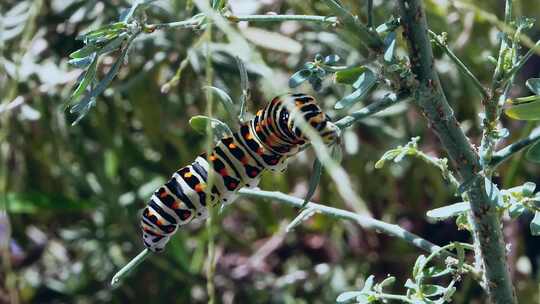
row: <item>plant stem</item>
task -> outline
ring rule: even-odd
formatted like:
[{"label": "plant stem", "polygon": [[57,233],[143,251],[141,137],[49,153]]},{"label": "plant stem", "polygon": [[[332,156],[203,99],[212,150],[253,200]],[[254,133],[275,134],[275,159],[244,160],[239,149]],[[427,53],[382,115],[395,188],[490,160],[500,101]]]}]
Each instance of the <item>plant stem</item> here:
[{"label": "plant stem", "polygon": [[332,25],[336,24],[338,21],[337,17],[331,16],[302,15],[229,15],[224,17],[232,22],[248,21],[251,22],[276,22],[291,21],[312,22],[325,24]]},{"label": "plant stem", "polygon": [[493,156],[490,163],[490,167],[496,167],[516,153],[533,144],[540,140],[540,128],[537,128],[531,132],[529,136],[517,142],[511,144],[496,152]]},{"label": "plant stem", "polygon": [[[351,220],[357,223],[364,229],[379,232],[402,239],[407,242],[421,249],[431,253],[438,251],[441,247],[434,244],[426,240],[415,234],[411,233],[397,225],[384,222],[365,215],[358,214],[353,212],[341,209],[330,207],[325,204],[320,204],[309,202],[304,208],[315,210],[323,214],[339,218]],[[303,206],[304,200],[299,198],[275,191],[270,191],[258,190],[246,188],[241,188],[238,193],[243,197],[265,199],[271,199],[283,204],[299,208]]]},{"label": "plant stem", "polygon": [[447,44],[440,40],[439,36],[430,30],[429,31],[429,35],[433,38],[435,42],[447,55],[457,66],[461,73],[466,76],[470,80],[471,80],[473,84],[478,90],[481,94],[483,98],[488,98],[489,94],[480,82],[476,77],[454,53],[450,49]]},{"label": "plant stem", "polygon": [[[433,53],[428,34],[426,16],[420,0],[399,0],[400,12],[403,23],[404,33],[411,49],[410,54],[410,59],[412,70],[418,81],[418,85],[414,93],[418,104],[455,164],[463,180],[473,179],[481,169],[478,156],[463,132],[446,99],[437,74],[433,69]],[[506,253],[502,235],[500,219],[494,204],[490,203],[482,180],[478,179],[473,182],[468,193],[473,214],[473,230],[479,240],[482,259],[485,269],[485,286],[490,299],[494,303],[517,303],[506,262]]]},{"label": "plant stem", "polygon": [[348,10],[343,7],[335,0],[325,0],[324,2],[333,10],[335,14],[343,20],[346,27],[355,32],[362,38],[366,46],[377,53],[382,53],[384,50],[384,44],[382,40],[374,30],[367,27],[359,21],[358,17],[351,14]]},{"label": "plant stem", "polygon": [[403,95],[387,94],[383,99],[373,102],[361,109],[357,111],[351,113],[335,122],[336,125],[341,129],[349,127],[358,121],[366,117],[370,116],[407,99],[408,95],[402,94]]},{"label": "plant stem", "polygon": [[112,288],[116,288],[119,287],[125,277],[135,268],[149,256],[153,253],[149,249],[145,249],[142,251],[134,258],[127,264],[118,271],[113,277],[110,284]]},{"label": "plant stem", "polygon": [[[369,216],[359,214],[349,211],[311,202],[307,202],[306,209],[315,210],[320,213],[338,218],[346,219],[355,222],[364,229],[374,231],[402,239],[412,245],[430,253],[439,252],[443,258],[451,255],[451,253],[441,251],[441,247],[432,243],[425,239],[404,229],[397,225],[384,222],[373,218]],[[299,198],[275,191],[267,191],[256,189],[243,188],[238,191],[239,196],[248,198],[269,199],[285,205],[300,208],[304,205],[304,200]],[[153,253],[149,250],[145,249],[140,253],[114,275],[110,285],[115,288],[119,287],[124,278],[136,267],[143,261]]]}]

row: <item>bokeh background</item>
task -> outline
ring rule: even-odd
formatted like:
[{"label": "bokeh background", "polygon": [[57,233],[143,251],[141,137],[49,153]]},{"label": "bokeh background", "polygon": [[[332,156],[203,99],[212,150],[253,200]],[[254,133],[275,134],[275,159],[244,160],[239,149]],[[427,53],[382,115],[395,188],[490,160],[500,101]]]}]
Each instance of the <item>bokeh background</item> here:
[{"label": "bokeh background", "polygon": [[[67,65],[68,55],[83,45],[75,38],[86,31],[113,22],[131,4],[126,1],[41,0],[27,1],[3,0],[0,4],[0,185],[2,209],[9,208],[0,214],[0,240],[10,246],[3,249],[0,276],[0,303],[206,303],[207,231],[204,224],[192,224],[179,230],[165,252],[147,259],[119,290],[107,287],[113,274],[143,248],[138,225],[140,211],[153,190],[181,166],[191,161],[205,146],[205,136],[191,129],[187,121],[194,115],[205,113],[205,50],[197,44],[202,32],[176,28],[140,36],[134,43],[115,81],[97,100],[97,104],[79,124],[71,126],[75,117],[63,108],[81,71]],[[380,280],[389,273],[398,276],[395,291],[401,293],[417,256],[423,252],[398,239],[360,229],[356,224],[317,215],[288,234],[284,229],[299,211],[270,201],[243,199],[226,208],[217,219],[215,284],[219,303],[332,303],[342,291],[358,289],[370,273]],[[421,149],[432,155],[445,156],[436,137],[412,103],[402,103],[357,124],[343,133],[344,155],[342,164],[347,170],[355,188],[376,218],[399,225],[440,245],[454,240],[469,241],[468,232],[458,231],[453,220],[436,223],[426,221],[425,211],[458,201],[435,169],[413,158],[376,170],[373,165],[385,151],[419,135]],[[281,23],[242,23],[234,26],[249,43],[248,50],[227,42],[220,30],[214,30],[211,61],[216,85],[239,101],[240,78],[233,56],[241,53],[251,59],[247,62],[252,98],[247,110],[254,112],[273,96],[288,92],[287,78],[316,54],[339,54],[344,64],[357,62],[367,55],[356,37],[319,25],[289,21]],[[453,1],[427,0],[428,21],[435,32],[447,31],[451,47],[485,85],[489,83],[494,68],[486,58],[497,55],[497,31],[489,14],[502,15],[504,0],[462,1],[476,6],[478,10],[464,9]],[[505,221],[505,236],[512,245],[508,260],[521,303],[540,303],[539,239],[531,237],[528,227],[530,213],[517,220]],[[472,84],[465,82],[449,59],[438,52],[436,65],[448,97],[467,135],[477,145],[481,134],[479,123],[480,98]],[[285,0],[230,0],[230,5],[234,14],[331,14],[321,1]],[[292,160],[285,174],[266,174],[259,187],[302,197],[306,192],[314,154],[309,150]],[[539,165],[525,161],[521,153],[501,167],[497,183],[503,188],[519,185],[528,180],[539,182]],[[197,12],[189,0],[157,0],[147,11],[149,23],[184,20]],[[348,112],[333,110],[333,103],[349,91],[346,87],[333,83],[330,76],[319,93],[306,84],[295,90],[315,95],[331,117],[340,118]],[[346,208],[330,178],[325,175],[313,200],[339,208]],[[455,303],[484,303],[482,290],[467,276],[460,282]],[[527,96],[524,80],[540,75],[540,56],[534,56],[523,70],[511,95]],[[375,20],[378,25],[396,14],[395,1],[375,1]],[[536,124],[502,120],[511,133],[507,143],[524,136]],[[515,0],[515,14],[539,18],[540,7],[535,1]],[[98,71],[100,78],[116,60],[117,52],[104,56]],[[365,21],[365,1],[343,1]],[[535,41],[540,38],[540,25],[526,33]],[[218,104],[213,117],[226,119],[226,113]],[[181,65],[183,69],[178,81],[171,81]],[[381,95],[376,91],[364,104]],[[401,40],[398,54],[405,52]]]}]

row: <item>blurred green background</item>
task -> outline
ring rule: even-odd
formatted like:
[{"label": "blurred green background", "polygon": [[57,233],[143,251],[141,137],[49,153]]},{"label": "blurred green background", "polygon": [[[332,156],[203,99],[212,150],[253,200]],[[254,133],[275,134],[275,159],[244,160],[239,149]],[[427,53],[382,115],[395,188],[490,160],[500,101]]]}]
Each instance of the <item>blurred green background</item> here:
[{"label": "blurred green background", "polygon": [[[164,253],[150,257],[118,290],[107,288],[112,275],[143,248],[138,227],[140,211],[153,190],[181,166],[187,164],[204,149],[206,137],[192,130],[187,122],[192,115],[205,114],[205,49],[197,44],[202,32],[176,29],[141,35],[134,43],[116,80],[97,100],[97,104],[79,124],[71,126],[75,117],[63,108],[81,71],[67,65],[68,54],[83,46],[77,35],[115,21],[130,4],[125,1],[38,0],[30,1],[3,0],[0,4],[0,187],[2,206],[9,211],[0,213],[0,242],[9,244],[9,250],[3,249],[0,276],[0,303],[152,303],[157,302],[206,303],[207,231],[204,224],[191,224],[180,229]],[[400,240],[361,229],[355,224],[317,215],[293,231],[285,234],[285,226],[299,211],[269,201],[239,200],[218,216],[216,246],[217,261],[215,281],[219,303],[332,303],[340,292],[359,288],[367,275],[375,274],[378,281],[390,273],[398,277],[395,289],[400,292],[416,258],[421,252]],[[445,156],[438,141],[412,103],[402,103],[359,123],[343,133],[344,163],[355,188],[376,218],[397,224],[439,245],[455,240],[468,241],[468,234],[458,230],[451,220],[438,223],[426,222],[425,211],[457,201],[436,169],[412,158],[376,171],[373,165],[387,149],[406,143],[412,136],[421,136],[421,149],[432,155]],[[367,55],[356,36],[337,32],[321,25],[289,21],[281,23],[241,23],[235,26],[251,47],[228,43],[221,31],[214,30],[211,61],[216,85],[238,100],[241,93],[239,74],[233,55],[240,55],[247,63],[252,97],[248,110],[254,112],[273,96],[290,91],[287,86],[288,77],[316,54],[338,54],[345,64],[358,62]],[[426,1],[429,24],[435,32],[447,31],[451,47],[485,85],[489,83],[493,69],[486,57],[497,55],[497,30],[487,16],[444,0]],[[521,303],[540,303],[538,263],[540,259],[540,241],[530,236],[527,216],[505,223],[505,235],[511,246],[508,260]],[[449,99],[468,136],[477,144],[481,133],[479,126],[480,97],[472,85],[464,81],[450,60],[438,51],[436,66]],[[291,14],[330,15],[326,6],[320,1],[287,0],[230,0],[233,14]],[[260,186],[264,190],[275,190],[301,197],[306,193],[314,154],[309,150],[294,158],[285,174],[265,174]],[[528,179],[540,183],[537,164],[526,162],[520,154],[502,167],[496,181],[503,187],[519,185]],[[146,11],[150,23],[185,20],[197,12],[188,1],[158,0]],[[333,103],[349,90],[326,79],[321,92],[314,92],[306,83],[294,91],[312,93],[335,120],[348,112],[333,110]],[[483,303],[483,292],[471,278],[463,278],[454,299],[456,303]],[[325,175],[313,200],[340,208],[346,208],[329,177]],[[511,95],[526,95],[525,80],[540,75],[540,57],[536,56],[529,61]],[[395,1],[375,1],[375,20],[378,25],[396,14]],[[540,17],[540,7],[536,1],[515,1],[517,16]],[[534,125],[502,119],[511,132],[508,143],[521,137]],[[501,16],[504,0],[469,1],[485,12]],[[101,78],[115,61],[117,52],[103,57],[98,72]],[[363,21],[366,1],[344,1]],[[540,39],[540,28],[537,24],[528,34],[534,40]],[[224,109],[217,104],[214,118],[227,119]],[[179,81],[170,81],[183,65]],[[366,103],[383,95],[376,90]],[[402,40],[398,55],[405,52]]]}]

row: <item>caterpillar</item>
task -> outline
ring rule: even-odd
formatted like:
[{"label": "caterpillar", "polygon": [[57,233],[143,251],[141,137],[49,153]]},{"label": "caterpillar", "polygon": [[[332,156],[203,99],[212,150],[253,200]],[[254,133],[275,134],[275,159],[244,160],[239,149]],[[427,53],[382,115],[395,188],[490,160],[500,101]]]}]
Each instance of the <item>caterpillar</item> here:
[{"label": "caterpillar", "polygon": [[[162,251],[179,226],[184,225],[195,219],[205,219],[207,215],[207,204],[215,205],[219,202],[229,205],[235,198],[235,194],[241,187],[257,187],[261,175],[265,170],[280,171],[285,168],[287,159],[296,154],[309,144],[309,140],[303,133],[297,123],[300,116],[316,130],[327,145],[333,144],[339,136],[339,129],[320,108],[313,97],[303,94],[289,94],[276,97],[262,109],[257,112],[254,118],[240,125],[239,130],[229,137],[222,138],[208,155],[204,153],[199,155],[191,164],[181,168],[172,175],[171,179],[154,192],[142,213],[141,223],[144,245],[150,250],[156,252]],[[213,170],[212,190],[207,192],[209,170]]]}]

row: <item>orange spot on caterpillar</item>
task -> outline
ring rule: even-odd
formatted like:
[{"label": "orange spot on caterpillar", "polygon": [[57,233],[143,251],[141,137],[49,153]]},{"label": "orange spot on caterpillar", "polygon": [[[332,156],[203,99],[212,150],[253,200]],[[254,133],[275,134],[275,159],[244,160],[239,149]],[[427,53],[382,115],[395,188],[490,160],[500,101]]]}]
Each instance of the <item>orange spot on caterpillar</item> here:
[{"label": "orange spot on caterpillar", "polygon": [[237,146],[233,143],[232,143],[227,146],[231,149],[235,149],[236,147]]},{"label": "orange spot on caterpillar", "polygon": [[258,124],[255,128],[256,133],[257,132],[260,132],[261,130],[261,128]]},{"label": "orange spot on caterpillar", "polygon": [[199,183],[200,184],[197,184],[194,188],[196,192],[200,192],[204,191],[205,186]]},{"label": "orange spot on caterpillar", "polygon": [[257,111],[256,115],[259,116],[263,115],[262,114],[262,110],[258,110],[260,111]]},{"label": "orange spot on caterpillar", "polygon": [[184,175],[185,178],[188,178],[192,176],[193,174],[190,172],[186,172]]},{"label": "orange spot on caterpillar", "polygon": [[253,137],[251,133],[247,133],[245,137],[247,140],[252,140],[253,138]]},{"label": "orange spot on caterpillar", "polygon": [[209,158],[211,161],[214,161],[218,158],[213,154],[211,154]]}]

